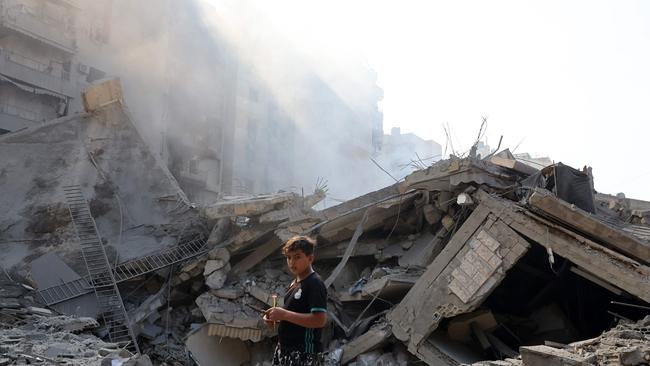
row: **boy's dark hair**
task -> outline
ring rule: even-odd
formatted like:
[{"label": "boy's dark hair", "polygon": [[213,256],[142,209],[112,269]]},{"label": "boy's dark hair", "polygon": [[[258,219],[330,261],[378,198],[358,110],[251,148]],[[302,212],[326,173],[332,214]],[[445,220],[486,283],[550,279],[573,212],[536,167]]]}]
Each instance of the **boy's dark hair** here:
[{"label": "boy's dark hair", "polygon": [[306,256],[313,255],[315,248],[316,244],[315,240],[307,236],[294,236],[285,243],[282,248],[282,253],[286,255],[287,253],[299,250],[303,251]]}]

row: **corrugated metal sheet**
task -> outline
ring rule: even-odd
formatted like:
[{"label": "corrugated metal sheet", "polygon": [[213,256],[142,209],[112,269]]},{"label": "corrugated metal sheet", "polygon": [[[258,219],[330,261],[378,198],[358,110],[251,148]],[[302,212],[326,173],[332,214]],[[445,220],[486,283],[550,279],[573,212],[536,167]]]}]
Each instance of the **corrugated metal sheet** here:
[{"label": "corrugated metal sheet", "polygon": [[239,328],[221,324],[209,324],[208,335],[211,336],[215,336],[233,338],[237,338],[243,340],[249,340],[255,342],[259,342],[262,338],[262,332],[260,329],[246,328]]}]

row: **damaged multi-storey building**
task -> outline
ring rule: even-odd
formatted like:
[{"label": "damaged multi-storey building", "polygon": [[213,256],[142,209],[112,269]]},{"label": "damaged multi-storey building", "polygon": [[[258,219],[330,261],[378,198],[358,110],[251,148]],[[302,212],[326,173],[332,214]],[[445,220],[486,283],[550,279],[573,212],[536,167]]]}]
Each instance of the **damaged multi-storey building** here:
[{"label": "damaged multi-storey building", "polygon": [[[221,199],[201,206],[191,203],[164,164],[144,144],[123,106],[119,83],[113,79],[93,86],[83,95],[87,112],[2,136],[0,146],[4,156],[14,156],[3,163],[0,186],[12,195],[3,195],[1,223],[4,275],[0,319],[7,332],[2,335],[2,362],[92,364],[96,362],[221,365],[268,365],[277,330],[266,326],[260,316],[291,279],[278,248],[292,235],[309,235],[318,239],[316,267],[329,289],[328,320],[323,337],[330,364],[433,365],[637,365],[649,362],[650,290],[648,202],[595,193],[591,169],[577,170],[557,162],[539,170],[505,150],[485,157],[472,156],[444,159],[407,176],[403,181],[319,211],[313,208],[327,196],[323,186],[302,195],[290,192]],[[34,326],[65,334],[64,341],[34,335]]]},{"label": "damaged multi-storey building", "polygon": [[[382,139],[381,90],[376,84],[377,74],[355,59],[345,77],[331,76],[298,52],[274,53],[287,45],[272,35],[254,31],[233,39],[223,10],[195,2],[29,0],[0,2],[0,208],[0,364],[145,365],[149,364],[268,365],[278,330],[265,325],[260,314],[280,298],[291,279],[279,247],[293,235],[308,235],[318,239],[315,267],[328,285],[328,322],[322,335],[328,364],[369,365],[637,365],[650,363],[650,202],[595,192],[592,172],[504,150],[494,153],[478,141],[467,156],[439,160],[442,146],[397,131]],[[404,171],[392,154],[405,155],[411,173],[394,184],[381,165],[387,163],[389,175]],[[220,19],[222,27],[210,27],[209,18]]]},{"label": "damaged multi-storey building", "polygon": [[[134,124],[153,153],[160,156],[193,202],[208,203],[220,196],[272,192],[313,185],[318,177],[345,176],[345,171],[364,169],[379,176],[383,174],[366,161],[381,148],[383,118],[377,103],[384,97],[377,83],[377,75],[359,59],[345,60],[352,66],[345,76],[324,73],[281,38],[258,27],[232,34],[233,19],[225,19],[227,13],[203,1],[176,2],[111,0],[85,1],[57,1],[51,0],[5,1],[0,3],[3,16],[0,31],[2,90],[2,132],[14,131],[60,117],[83,112],[81,92],[88,84],[107,76],[120,77]],[[351,178],[331,183],[330,189],[334,197],[345,199],[375,188]],[[316,164],[305,164],[295,157],[308,157]],[[332,156],[347,164],[331,164]]]},{"label": "damaged multi-storey building", "polygon": [[[83,32],[78,18],[79,6],[75,1],[51,1],[47,0],[19,1],[3,0],[0,5],[0,133],[15,131],[83,110],[80,97],[84,86],[105,76],[104,72],[83,62],[83,57],[78,54],[79,44],[86,40],[89,32]],[[103,29],[96,29],[95,37],[101,36]]]}]

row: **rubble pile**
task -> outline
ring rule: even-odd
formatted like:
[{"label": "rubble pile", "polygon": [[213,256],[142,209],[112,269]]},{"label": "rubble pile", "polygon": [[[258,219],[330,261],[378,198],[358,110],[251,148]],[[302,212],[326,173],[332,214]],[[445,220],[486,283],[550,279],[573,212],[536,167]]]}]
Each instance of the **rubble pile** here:
[{"label": "rubble pile", "polygon": [[[37,290],[30,292],[21,285],[10,285],[0,298],[2,356],[0,364],[52,362],[132,364],[269,365],[277,330],[264,324],[261,313],[273,305],[281,306],[284,293],[292,278],[279,249],[293,235],[308,235],[317,239],[315,268],[328,286],[328,322],[322,334],[329,365],[457,365],[461,364],[506,365],[647,364],[648,313],[650,300],[650,227],[647,220],[650,203],[595,193],[591,168],[577,169],[558,163],[537,170],[506,150],[487,156],[450,157],[410,174],[401,182],[322,210],[312,208],[328,194],[325,185],[319,184],[312,194],[289,192],[243,197],[225,197],[205,207],[192,206],[167,170],[145,151],[118,100],[111,97],[109,104],[99,103],[90,115],[49,124],[0,138],[0,150],[24,148],[29,164],[12,155],[11,172],[36,163],[59,167],[45,180],[28,173],[10,184],[0,179],[1,186],[18,194],[2,198],[10,209],[0,220],[0,234],[12,244],[11,273]],[[72,200],[62,181],[78,180]],[[16,217],[37,215],[31,222],[17,222]],[[50,246],[34,244],[52,239]],[[38,150],[56,144],[57,150]],[[19,239],[27,231],[26,246]]]},{"label": "rubble pile", "polygon": [[[281,298],[290,279],[279,251],[282,242],[292,235],[305,234],[318,238],[315,268],[329,285],[329,326],[325,336],[331,362],[348,364],[404,364],[418,360],[434,365],[470,363],[489,358],[521,365],[536,365],[527,355],[518,360],[512,358],[544,344],[562,345],[602,333],[618,322],[647,314],[648,289],[650,246],[643,236],[629,231],[614,209],[594,193],[590,171],[579,171],[559,163],[539,171],[518,161],[507,151],[488,158],[469,157],[447,159],[408,176],[404,182],[324,210],[286,217],[285,221],[269,225],[260,218],[272,214],[272,197],[242,199],[228,203],[233,224],[242,218],[234,212],[245,212],[245,224],[212,251],[211,257],[199,259],[184,272],[186,278],[203,278],[207,289],[195,301],[215,335],[256,342],[273,336],[273,331],[263,325],[258,312],[271,306],[273,294]],[[224,213],[210,218],[225,218]],[[216,272],[218,281],[209,278]]]},{"label": "rubble pile", "polygon": [[619,365],[623,366],[644,365],[650,363],[650,317],[646,317],[638,322],[623,321],[614,328],[595,338],[564,345],[547,345],[525,346],[520,349],[522,355],[517,359],[506,359],[502,361],[492,361],[475,363],[474,366],[539,365]]},{"label": "rubble pile", "polygon": [[[134,357],[120,345],[103,341],[91,332],[100,326],[94,318],[64,316],[58,315],[47,309],[41,308],[34,301],[34,296],[30,287],[6,280],[0,283],[0,365],[26,365],[30,364],[51,365],[102,365],[114,359],[122,359],[127,360]],[[146,365],[142,356],[139,364],[134,361],[133,365]]]}]

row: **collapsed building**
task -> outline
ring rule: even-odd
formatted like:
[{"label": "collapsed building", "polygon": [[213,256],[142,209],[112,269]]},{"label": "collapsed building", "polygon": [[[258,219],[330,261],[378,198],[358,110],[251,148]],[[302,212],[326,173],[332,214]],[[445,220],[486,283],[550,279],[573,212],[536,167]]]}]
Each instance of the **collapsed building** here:
[{"label": "collapsed building", "polygon": [[[595,193],[590,169],[577,170],[559,163],[538,169],[506,151],[486,156],[449,157],[408,175],[403,181],[320,211],[312,208],[327,195],[326,183],[319,183],[312,193],[287,192],[241,197],[226,197],[208,205],[196,206],[189,201],[167,169],[143,144],[122,102],[118,82],[105,81],[85,92],[86,114],[64,118],[0,137],[0,149],[5,157],[0,172],[3,211],[0,216],[4,277],[0,307],[0,364],[111,364],[268,365],[277,330],[266,326],[259,315],[282,295],[291,278],[279,249],[293,235],[311,235],[319,241],[314,266],[328,286],[328,323],[322,335],[329,364],[357,365],[402,365],[424,363],[430,365],[640,365],[650,361],[650,203]],[[63,332],[57,336],[34,336],[36,328],[47,334]]]}]

